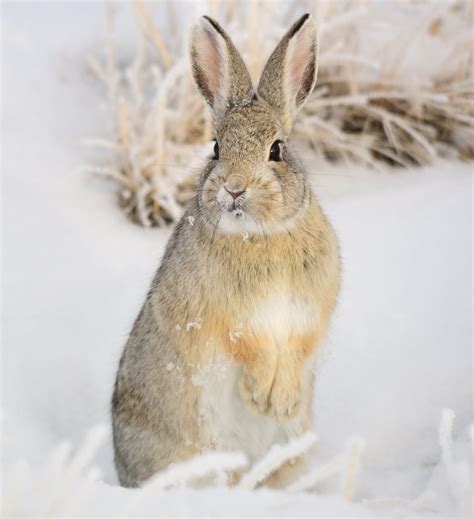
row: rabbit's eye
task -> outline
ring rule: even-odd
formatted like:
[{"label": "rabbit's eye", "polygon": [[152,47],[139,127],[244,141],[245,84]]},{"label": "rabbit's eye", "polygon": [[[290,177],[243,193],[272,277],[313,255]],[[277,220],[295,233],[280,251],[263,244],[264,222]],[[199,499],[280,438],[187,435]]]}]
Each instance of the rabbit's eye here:
[{"label": "rabbit's eye", "polygon": [[214,146],[213,150],[214,156],[213,154],[212,160],[218,160],[219,158],[219,147],[218,143],[216,139],[214,139]]},{"label": "rabbit's eye", "polygon": [[276,140],[272,145],[270,149],[269,160],[272,161],[277,161],[277,162],[282,160],[281,153],[281,145],[284,143],[280,140]]}]

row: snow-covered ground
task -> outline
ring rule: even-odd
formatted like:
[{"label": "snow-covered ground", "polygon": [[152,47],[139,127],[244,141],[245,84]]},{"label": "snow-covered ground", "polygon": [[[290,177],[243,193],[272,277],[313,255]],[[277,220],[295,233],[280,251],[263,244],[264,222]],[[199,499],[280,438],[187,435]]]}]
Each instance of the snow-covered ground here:
[{"label": "snow-covered ground", "polygon": [[[96,87],[83,66],[84,57],[103,34],[103,9],[101,3],[4,4],[3,8],[2,67],[2,164],[3,254],[2,277],[2,457],[3,515],[72,515],[95,516],[146,515],[409,516],[418,515],[458,516],[469,514],[469,482],[472,477],[472,420],[472,168],[467,165],[441,163],[425,170],[372,173],[357,168],[320,166],[314,173],[314,186],[340,237],[344,266],[344,282],[338,309],[321,361],[314,408],[318,442],[311,468],[320,467],[344,451],[348,439],[363,438],[365,445],[351,503],[340,498],[344,469],[303,494],[216,487],[204,490],[174,489],[162,493],[118,488],[113,468],[109,422],[109,399],[120,352],[171,231],[141,229],[126,221],[105,181],[84,174],[79,167],[87,159],[80,138],[101,135],[105,131]],[[438,427],[443,408],[455,411],[453,452],[449,448],[450,412],[444,413],[444,460],[438,438]],[[79,456],[69,463],[62,441],[68,441],[75,452],[83,443],[90,428],[103,423],[106,429],[92,434]],[[85,476],[92,464],[100,470],[99,482]],[[102,434],[103,440],[98,449],[92,448]]]}]

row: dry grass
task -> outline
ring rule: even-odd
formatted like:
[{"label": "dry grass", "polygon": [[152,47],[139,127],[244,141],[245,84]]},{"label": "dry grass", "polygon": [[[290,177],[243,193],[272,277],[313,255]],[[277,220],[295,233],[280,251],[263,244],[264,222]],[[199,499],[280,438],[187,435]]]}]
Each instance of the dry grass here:
[{"label": "dry grass", "polygon": [[212,130],[204,104],[192,85],[187,53],[189,26],[204,12],[216,17],[228,31],[241,51],[255,82],[272,49],[292,21],[303,12],[312,10],[318,23],[321,45],[318,85],[296,124],[293,136],[304,150],[323,160],[361,161],[376,168],[383,163],[405,167],[428,164],[438,156],[469,160],[474,157],[474,110],[472,2],[455,0],[436,1],[396,0],[390,3],[373,0],[347,0],[312,2],[297,1],[210,2],[205,12],[193,3],[165,2],[146,4],[138,0],[131,4],[137,23],[137,48],[131,60],[118,55],[114,34],[114,5],[107,4],[107,42],[104,55],[90,60],[90,67],[105,86],[113,132],[105,139],[90,139],[86,142],[102,149],[101,166],[90,167],[93,171],[111,177],[119,186],[120,203],[129,218],[143,226],[163,226],[177,220],[193,191],[197,170],[202,162],[203,145],[212,138]]}]

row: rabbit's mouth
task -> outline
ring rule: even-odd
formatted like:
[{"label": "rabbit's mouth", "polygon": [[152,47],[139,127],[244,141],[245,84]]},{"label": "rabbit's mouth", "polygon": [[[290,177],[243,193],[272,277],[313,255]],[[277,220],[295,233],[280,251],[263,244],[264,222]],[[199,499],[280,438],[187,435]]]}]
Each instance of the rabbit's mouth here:
[{"label": "rabbit's mouth", "polygon": [[229,213],[235,217],[236,219],[240,219],[244,214],[245,204],[246,206],[247,193],[245,190],[238,192],[232,192],[228,191],[225,187],[222,187],[217,194],[216,200],[221,209],[223,213]]},{"label": "rabbit's mouth", "polygon": [[240,204],[238,204],[234,202],[230,208],[229,206],[226,210],[227,212],[232,214],[236,219],[242,218],[244,214],[244,212]]},{"label": "rabbit's mouth", "polygon": [[208,179],[201,193],[202,208],[206,213],[206,219],[214,228],[225,234],[271,234],[275,232],[280,232],[285,225],[285,218],[288,208],[284,200],[280,183],[269,175],[261,174],[252,178],[244,178],[242,182],[236,176],[224,178],[217,175]]}]

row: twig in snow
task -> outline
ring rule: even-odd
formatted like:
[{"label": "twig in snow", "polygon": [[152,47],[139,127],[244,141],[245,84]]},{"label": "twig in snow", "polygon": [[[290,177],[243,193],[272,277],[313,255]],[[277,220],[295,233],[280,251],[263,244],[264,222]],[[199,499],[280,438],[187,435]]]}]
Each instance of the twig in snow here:
[{"label": "twig in snow", "polygon": [[138,506],[159,492],[171,487],[183,486],[194,480],[215,474],[220,478],[221,472],[229,472],[241,470],[247,465],[247,458],[241,453],[210,452],[196,457],[188,461],[178,464],[172,464],[164,471],[152,477],[130,502],[124,515],[127,516],[133,515]]},{"label": "twig in snow", "polygon": [[360,461],[361,455],[365,447],[365,441],[359,438],[355,438],[348,442],[346,448],[346,454],[345,467],[342,474],[342,495],[345,500],[350,501],[353,497],[355,489],[355,483],[360,467]]},{"label": "twig in snow", "polygon": [[317,484],[330,478],[340,473],[343,463],[343,455],[339,455],[323,465],[317,467],[308,473],[303,475],[288,487],[287,491],[291,493],[295,493],[308,491],[314,488]]},{"label": "twig in snow", "polygon": [[286,463],[297,458],[307,452],[315,443],[317,438],[314,433],[308,432],[302,436],[294,439],[285,445],[273,445],[268,452],[260,461],[256,463],[250,471],[242,477],[239,486],[249,489],[255,489],[258,484],[262,482],[275,471]]}]

